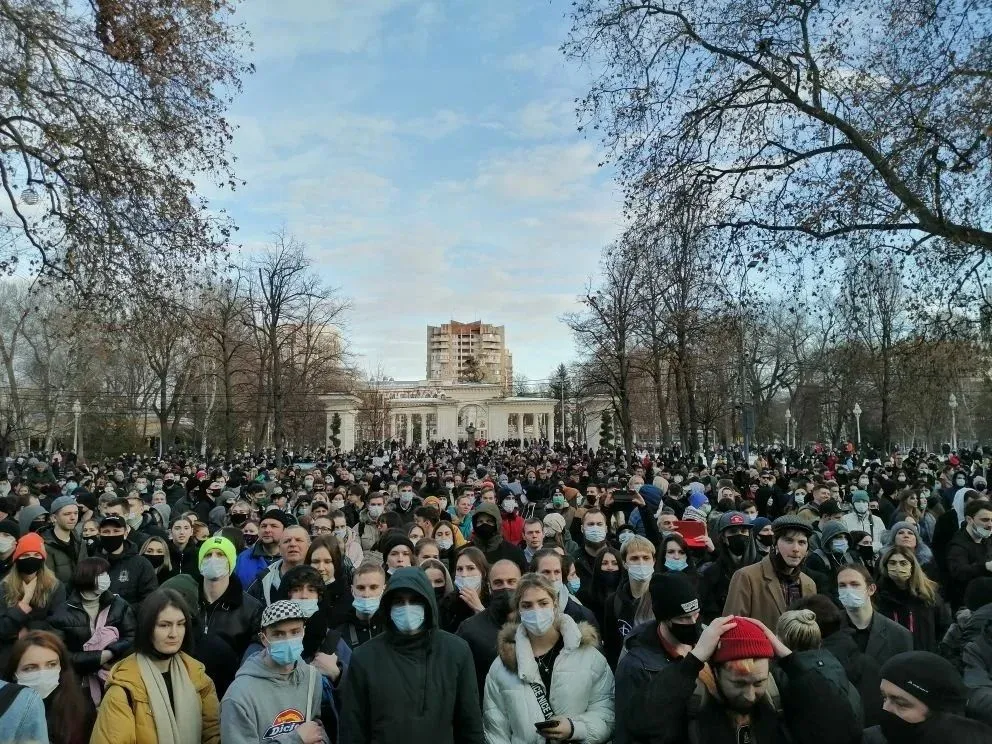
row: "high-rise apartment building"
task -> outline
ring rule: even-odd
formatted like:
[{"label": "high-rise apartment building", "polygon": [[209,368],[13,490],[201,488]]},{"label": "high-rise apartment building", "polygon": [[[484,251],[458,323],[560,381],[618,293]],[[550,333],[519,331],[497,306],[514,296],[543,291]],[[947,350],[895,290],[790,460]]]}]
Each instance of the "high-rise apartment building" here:
[{"label": "high-rise apartment building", "polygon": [[508,394],[512,389],[512,356],[505,346],[505,327],[486,324],[479,321],[464,323],[453,321],[439,326],[428,326],[427,379],[441,381],[464,381],[468,371],[464,362],[470,357],[474,358],[483,378],[483,382],[501,384]]}]

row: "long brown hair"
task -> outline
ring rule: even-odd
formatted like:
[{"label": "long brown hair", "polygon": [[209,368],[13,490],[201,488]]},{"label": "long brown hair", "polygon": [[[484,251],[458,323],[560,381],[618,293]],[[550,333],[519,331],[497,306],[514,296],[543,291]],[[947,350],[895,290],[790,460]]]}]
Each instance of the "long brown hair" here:
[{"label": "long brown hair", "polygon": [[51,632],[37,630],[29,632],[13,645],[4,674],[4,679],[16,683],[16,670],[23,655],[31,647],[38,646],[52,651],[58,655],[61,669],[60,673],[59,686],[51,694],[51,702],[47,707],[46,716],[50,741],[54,744],[85,744],[88,732],[92,726],[89,711],[82,693],[82,689],[73,668],[67,649],[59,637]]},{"label": "long brown hair", "polygon": [[912,596],[922,600],[929,606],[933,606],[936,601],[936,584],[925,575],[914,552],[905,546],[894,546],[885,553],[883,558],[878,565],[878,570],[881,576],[888,578],[887,569],[887,563],[893,555],[898,554],[908,560],[911,564],[911,574],[907,584],[907,589]]},{"label": "long brown hair", "polygon": [[[56,574],[44,563],[37,573],[34,580],[39,583],[29,604],[34,609],[46,608],[55,589],[59,584]],[[20,574],[15,564],[0,583],[2,587],[8,607],[13,607],[21,601],[24,595],[24,589],[25,583]]]},{"label": "long brown hair", "polygon": [[345,576],[344,567],[344,563],[342,554],[341,541],[333,535],[321,535],[313,539],[306,554],[304,563],[308,566],[311,565],[311,559],[314,552],[320,548],[326,549],[329,553],[334,567],[334,580],[336,581]]}]

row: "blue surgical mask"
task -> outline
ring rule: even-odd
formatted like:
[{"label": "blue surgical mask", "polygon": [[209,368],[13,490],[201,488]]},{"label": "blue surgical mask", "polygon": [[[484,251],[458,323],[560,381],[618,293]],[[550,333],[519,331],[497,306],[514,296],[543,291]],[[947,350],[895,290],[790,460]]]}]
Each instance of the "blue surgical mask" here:
[{"label": "blue surgical mask", "polygon": [[581,586],[581,581],[578,577],[569,579],[567,583],[569,590],[572,594],[576,594],[579,590]]},{"label": "blue surgical mask", "polygon": [[628,574],[632,581],[645,582],[650,581],[650,580],[654,572],[654,564],[635,564],[627,567]]},{"label": "blue surgical mask", "polygon": [[416,633],[423,627],[425,619],[425,606],[418,604],[398,605],[393,606],[390,610],[390,617],[393,623],[400,632],[405,633]]},{"label": "blue surgical mask", "polygon": [[688,564],[687,559],[680,559],[666,558],[664,566],[670,571],[675,572],[683,571],[687,568]]},{"label": "blue surgical mask", "polygon": [[540,636],[547,632],[553,625],[555,618],[555,611],[551,608],[542,608],[531,610],[521,610],[519,614],[521,622],[527,630],[533,635]]},{"label": "blue surgical mask", "polygon": [[317,599],[294,599],[293,601],[299,605],[305,617],[309,618],[317,612],[319,608],[319,603]]},{"label": "blue surgical mask", "polygon": [[834,553],[839,554],[847,553],[849,546],[848,540],[844,539],[836,539],[831,541],[831,548]]},{"label": "blue surgical mask", "polygon": [[582,529],[587,541],[593,544],[598,544],[604,542],[606,538],[607,532],[606,528],[601,526],[589,526]]},{"label": "blue surgical mask", "polygon": [[353,606],[357,613],[372,616],[379,608],[381,600],[381,595],[374,597],[353,597]]},{"label": "blue surgical mask", "polygon": [[299,638],[271,641],[268,647],[269,654],[275,664],[286,666],[301,660],[303,652],[303,640],[302,637]]}]

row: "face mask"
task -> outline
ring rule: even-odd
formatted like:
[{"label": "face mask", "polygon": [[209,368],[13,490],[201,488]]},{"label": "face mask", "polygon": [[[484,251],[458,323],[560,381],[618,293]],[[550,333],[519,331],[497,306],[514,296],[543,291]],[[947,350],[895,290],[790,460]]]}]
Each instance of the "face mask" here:
[{"label": "face mask", "polygon": [[21,575],[34,575],[44,566],[44,559],[39,557],[21,557],[15,562],[18,570]]},{"label": "face mask", "polygon": [[125,537],[124,535],[101,535],[99,539],[101,547],[106,553],[113,553],[122,547],[124,543]]},{"label": "face mask", "polygon": [[499,590],[494,590],[490,592],[490,607],[498,618],[506,617],[510,611],[510,603],[515,590],[504,589]]},{"label": "face mask", "polygon": [[674,483],[679,484],[683,483],[683,476],[679,475],[675,475],[673,478]]},{"label": "face mask", "polygon": [[974,523],[973,527],[974,535],[980,539],[985,539],[992,536],[992,528],[985,528],[976,523]]},{"label": "face mask", "polygon": [[609,589],[615,589],[619,584],[621,573],[620,571],[603,571],[600,575],[600,581],[605,588]]},{"label": "face mask", "polygon": [[510,513],[516,509],[517,505],[515,500],[507,499],[502,502],[502,507],[505,512]]},{"label": "face mask", "polygon": [[273,641],[269,642],[268,651],[270,656],[274,663],[283,666],[287,666],[295,663],[301,660],[303,652],[303,638],[288,639]]},{"label": "face mask", "polygon": [[370,616],[374,614],[378,611],[381,600],[381,596],[376,597],[354,597],[352,603],[357,613]]},{"label": "face mask", "polygon": [[133,530],[138,529],[141,525],[143,520],[141,515],[129,515],[125,520],[127,525]]},{"label": "face mask", "polygon": [[601,526],[588,526],[583,528],[583,532],[587,542],[594,544],[599,544],[605,541],[607,533],[606,528]]},{"label": "face mask", "polygon": [[404,492],[399,495],[399,501],[402,506],[407,507],[412,503],[413,497],[412,493],[408,492]]},{"label": "face mask", "polygon": [[402,633],[417,633],[422,627],[425,620],[425,606],[418,604],[411,605],[394,605],[390,611],[390,618],[397,629]]},{"label": "face mask", "polygon": [[879,721],[881,731],[887,742],[898,742],[902,744],[913,744],[922,740],[923,730],[925,723],[910,723],[888,711],[882,710]]},{"label": "face mask", "polygon": [[343,528],[334,529],[332,534],[340,540],[346,541],[348,536],[348,532],[347,527]]},{"label": "face mask", "polygon": [[650,580],[654,572],[654,564],[637,564],[627,566],[627,571],[631,580],[639,582],[646,582]]},{"label": "face mask", "polygon": [[156,569],[160,568],[164,563],[165,555],[151,555],[145,554],[144,556],[152,566]]},{"label": "face mask", "polygon": [[18,684],[31,688],[44,700],[59,686],[61,670],[60,668],[38,670],[30,672],[20,672],[16,673],[16,680]]},{"label": "face mask", "polygon": [[477,591],[481,588],[481,576],[466,576],[464,577],[456,577],[454,583],[457,589],[469,589]]},{"label": "face mask", "polygon": [[6,554],[11,552],[16,547],[16,539],[11,536],[5,536],[0,537],[0,554]]},{"label": "face mask", "polygon": [[665,566],[668,571],[679,572],[683,571],[687,568],[688,564],[686,559],[682,559],[666,558],[665,562]]},{"label": "face mask", "polygon": [[374,519],[378,519],[382,515],[383,511],[383,506],[379,505],[369,505],[368,510],[369,516]]},{"label": "face mask", "polygon": [[233,513],[229,515],[232,525],[239,527],[243,526],[248,520],[248,515],[243,513]]},{"label": "face mask", "polygon": [[760,534],[760,532],[757,536],[758,542],[762,545],[770,548],[774,544],[775,540],[774,534]]},{"label": "face mask", "polygon": [[244,534],[243,537],[244,543],[247,547],[251,547],[257,542],[258,538],[258,534]]},{"label": "face mask", "polygon": [[578,577],[569,579],[567,583],[569,590],[572,594],[576,594],[580,590],[581,586],[581,581]]},{"label": "face mask", "polygon": [[450,491],[451,490],[452,490],[454,486],[453,482],[446,482],[445,484],[445,488]]},{"label": "face mask", "polygon": [[205,579],[212,580],[218,580],[226,576],[230,573],[230,565],[227,558],[219,557],[210,557],[203,560],[200,569],[200,573]]},{"label": "face mask", "polygon": [[749,539],[747,535],[731,535],[726,538],[726,541],[728,548],[732,554],[739,556],[743,555],[745,553]]},{"label": "face mask", "polygon": [[312,487],[314,482],[312,478],[307,478],[305,479],[304,480],[304,485],[308,490]]},{"label": "face mask", "polygon": [[886,570],[890,578],[894,580],[908,581],[912,574],[912,569],[909,567],[901,568],[903,567],[887,567]]},{"label": "face mask", "polygon": [[698,641],[701,631],[699,623],[691,624],[669,623],[667,627],[677,642],[684,645],[693,645]]},{"label": "face mask", "polygon": [[563,495],[554,495],[552,498],[552,503],[553,507],[558,508],[562,508],[566,505],[566,501]]},{"label": "face mask", "polygon": [[906,478],[903,476],[901,476],[897,478],[897,482],[901,484],[906,482]]},{"label": "face mask", "polygon": [[444,512],[447,508],[447,499],[443,498],[438,498],[439,504],[439,511]]},{"label": "face mask", "polygon": [[627,530],[619,534],[619,542],[622,547],[626,545],[635,535],[635,533],[631,531]]},{"label": "face mask", "polygon": [[869,510],[869,505],[865,502],[855,502],[853,505],[854,510],[857,514],[862,515],[866,514]]},{"label": "face mask", "polygon": [[859,555],[866,566],[869,566],[874,559],[874,549],[872,545],[859,545],[857,550]]},{"label": "face mask", "polygon": [[867,597],[859,590],[844,588],[838,589],[838,599],[843,606],[848,609],[857,609],[863,607],[867,602]]},{"label": "face mask", "polygon": [[547,632],[552,626],[554,622],[555,614],[554,610],[550,608],[543,609],[523,610],[519,613],[521,622],[527,630],[533,635],[540,636]]},{"label": "face mask", "polygon": [[482,540],[490,540],[496,533],[496,526],[487,522],[481,522],[476,525],[474,531]]},{"label": "face mask", "polygon": [[959,487],[964,487],[965,483],[965,479],[961,478],[957,478],[956,480],[955,478],[955,484]]},{"label": "face mask", "polygon": [[453,541],[448,538],[441,538],[437,539],[437,543],[440,550],[449,550],[453,545]]},{"label": "face mask", "polygon": [[299,605],[305,617],[310,618],[316,613],[319,608],[319,601],[316,599],[295,599],[294,602]]},{"label": "face mask", "polygon": [[836,554],[842,554],[847,552],[849,548],[849,544],[848,540],[844,539],[836,539],[831,542],[831,547],[832,551]]},{"label": "face mask", "polygon": [[334,510],[340,510],[344,509],[345,505],[344,501],[340,500],[336,500],[331,502],[331,508]]}]

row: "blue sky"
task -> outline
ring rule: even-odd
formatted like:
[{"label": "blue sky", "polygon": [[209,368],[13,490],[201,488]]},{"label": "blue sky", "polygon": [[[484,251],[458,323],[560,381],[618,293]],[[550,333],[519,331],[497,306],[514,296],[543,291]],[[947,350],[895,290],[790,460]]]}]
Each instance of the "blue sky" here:
[{"label": "blue sky", "polygon": [[417,0],[254,0],[241,5],[241,17],[252,33],[256,70],[232,109],[238,174],[248,185],[216,202],[234,216],[246,251],[254,250],[282,226],[306,243],[321,274],[353,302],[347,332],[359,365],[399,378],[420,379],[425,373],[426,326],[454,318],[504,324],[517,371],[537,380],[574,355],[572,337],[559,321],[596,269],[600,248],[619,233],[621,204],[609,170],[596,167],[602,155],[597,142],[577,134],[573,100],[586,88],[585,73],[561,57],[558,48],[567,29],[566,0],[453,0],[429,2]]}]

